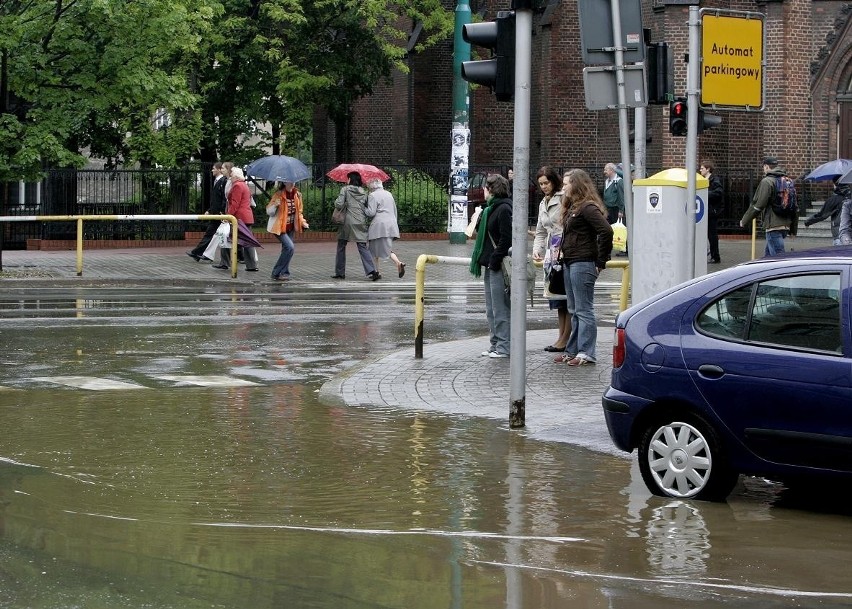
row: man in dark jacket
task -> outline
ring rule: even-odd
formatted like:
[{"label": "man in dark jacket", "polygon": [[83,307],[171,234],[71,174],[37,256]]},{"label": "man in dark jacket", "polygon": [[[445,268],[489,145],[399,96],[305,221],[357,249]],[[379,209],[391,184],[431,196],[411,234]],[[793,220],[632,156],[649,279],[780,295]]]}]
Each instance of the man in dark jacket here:
[{"label": "man in dark jacket", "polygon": [[839,233],[841,217],[841,212],[844,200],[849,199],[851,195],[849,185],[836,183],[838,178],[834,178],[834,192],[825,202],[820,211],[805,220],[804,225],[808,227],[827,218],[831,217],[831,229],[834,245],[841,245]]},{"label": "man in dark jacket", "polygon": [[758,185],[752,203],[746,211],[740,222],[740,227],[746,227],[760,214],[766,237],[765,256],[771,256],[785,251],[784,240],[788,234],[795,236],[797,231],[798,221],[798,216],[796,212],[789,217],[779,215],[773,210],[772,203],[777,195],[776,178],[786,176],[786,171],[780,166],[777,158],[768,157],[763,160],[763,169],[765,176]]},{"label": "man in dark jacket", "polygon": [[[227,205],[227,201],[225,195],[225,186],[227,181],[223,174],[221,161],[213,164],[211,172],[214,180],[211,192],[211,204],[206,214],[215,214],[217,215],[226,213]],[[196,246],[186,254],[197,261],[204,259],[203,254],[220,224],[221,220],[213,220],[209,224],[204,235]]]},{"label": "man in dark jacket", "polygon": [[718,234],[718,219],[722,212],[723,204],[723,187],[721,179],[715,173],[715,162],[709,159],[702,162],[698,172],[709,181],[708,194],[708,208],[707,213],[708,221],[707,226],[709,250],[709,261],[712,263],[720,263],[719,243]]}]

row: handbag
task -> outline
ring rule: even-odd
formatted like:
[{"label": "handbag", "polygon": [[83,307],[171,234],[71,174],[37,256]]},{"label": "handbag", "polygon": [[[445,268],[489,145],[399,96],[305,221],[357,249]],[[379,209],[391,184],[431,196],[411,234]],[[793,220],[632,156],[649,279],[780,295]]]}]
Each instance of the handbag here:
[{"label": "handbag", "polygon": [[331,219],[332,223],[339,225],[344,224],[346,216],[346,212],[348,204],[348,191],[344,196],[344,207],[339,209],[335,208],[332,214]]},{"label": "handbag", "polygon": [[562,265],[557,263],[552,265],[547,275],[545,283],[545,296],[551,295],[564,296],[566,292],[564,280],[564,275]]},{"label": "handbag", "polygon": [[271,233],[277,221],[277,216],[278,206],[268,205],[266,210],[268,217],[267,228],[267,232]]}]

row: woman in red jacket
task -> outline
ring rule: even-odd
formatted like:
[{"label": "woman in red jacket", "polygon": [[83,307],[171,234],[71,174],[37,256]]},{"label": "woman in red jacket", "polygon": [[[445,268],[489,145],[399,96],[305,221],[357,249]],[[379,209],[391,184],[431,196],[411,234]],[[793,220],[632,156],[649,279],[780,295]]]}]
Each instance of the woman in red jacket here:
[{"label": "woman in red jacket", "polygon": [[[240,168],[235,167],[231,170],[229,179],[232,185],[228,193],[228,206],[227,213],[232,215],[250,227],[254,224],[254,218],[251,206],[251,194],[245,180],[244,174]],[[258,271],[255,247],[243,247],[247,271]],[[230,248],[222,248],[222,260],[214,268],[224,269],[229,268],[230,254]]]}]

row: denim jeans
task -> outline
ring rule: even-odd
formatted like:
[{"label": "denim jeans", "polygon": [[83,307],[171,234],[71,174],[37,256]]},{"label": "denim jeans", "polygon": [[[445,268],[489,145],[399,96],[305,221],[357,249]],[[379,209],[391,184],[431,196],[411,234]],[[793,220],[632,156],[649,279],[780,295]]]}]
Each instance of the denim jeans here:
[{"label": "denim jeans", "polygon": [[577,261],[563,266],[568,311],[571,316],[571,333],[565,349],[566,353],[577,355],[583,354],[592,361],[596,361],[596,343],[597,333],[596,320],[593,308],[594,298],[594,285],[597,278],[597,273],[594,261]]},{"label": "denim jeans", "polygon": [[290,273],[289,268],[289,264],[293,257],[295,249],[294,243],[292,237],[294,231],[290,230],[277,236],[281,244],[281,252],[277,261],[274,266],[272,273],[272,278],[283,277],[289,277]]},{"label": "denim jeans", "polygon": [[766,232],[766,243],[764,256],[773,256],[773,255],[785,252],[784,241],[788,231],[784,230],[773,230]]},{"label": "denim jeans", "polygon": [[[346,248],[349,240],[338,239],[337,246],[335,264],[335,274],[341,276],[345,276],[346,264]],[[366,275],[370,275],[375,269],[373,259],[366,242],[356,242],[357,249]]]},{"label": "denim jeans", "polygon": [[503,354],[510,355],[510,296],[506,293],[502,270],[493,271],[485,267],[483,272],[486,313],[489,329],[491,350]]}]

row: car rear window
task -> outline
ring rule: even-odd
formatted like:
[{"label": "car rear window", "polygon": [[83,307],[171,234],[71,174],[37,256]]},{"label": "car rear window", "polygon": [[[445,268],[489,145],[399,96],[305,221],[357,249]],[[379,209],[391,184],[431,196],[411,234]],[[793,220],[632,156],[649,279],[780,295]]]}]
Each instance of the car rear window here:
[{"label": "car rear window", "polygon": [[842,341],[840,317],[840,274],[832,273],[787,276],[747,285],[723,295],[712,302],[699,314],[696,325],[702,333],[741,341],[842,353]]}]

